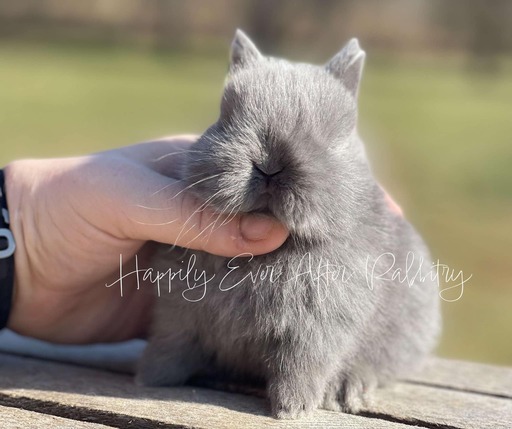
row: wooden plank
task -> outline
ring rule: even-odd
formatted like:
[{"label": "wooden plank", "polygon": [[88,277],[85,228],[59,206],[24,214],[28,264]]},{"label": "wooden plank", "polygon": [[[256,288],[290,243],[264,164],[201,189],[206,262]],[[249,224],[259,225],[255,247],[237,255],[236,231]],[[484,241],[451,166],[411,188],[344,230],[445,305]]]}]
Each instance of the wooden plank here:
[{"label": "wooden plank", "polygon": [[512,400],[433,387],[403,383],[399,383],[391,387],[379,390],[374,402],[366,409],[373,415],[384,415],[392,417],[400,421],[413,423],[429,427],[440,427],[474,429],[512,429]]},{"label": "wooden plank", "polygon": [[42,414],[11,407],[0,406],[0,427],[3,429],[38,429],[46,427],[46,428],[59,429],[107,429],[108,426],[92,423],[77,421],[45,414]]},{"label": "wooden plank", "polygon": [[432,358],[427,363],[423,370],[419,373],[409,378],[409,380],[435,386],[442,386],[464,391],[484,393],[490,395],[508,398],[512,398],[512,368],[502,367],[462,361],[436,358]]},{"label": "wooden plank", "polygon": [[240,428],[330,428],[407,429],[412,426],[378,419],[330,412],[320,410],[314,413],[310,418],[297,421],[278,421],[268,416],[267,404],[264,400],[247,396],[187,387],[183,388],[146,388],[135,386],[130,376],[105,372],[87,368],[7,355],[0,355],[0,393],[11,398],[31,398],[36,404],[41,401],[48,401],[66,406],[83,416],[87,414],[98,418],[107,413],[120,416],[114,423],[128,417],[163,423],[164,427],[223,428],[227,429]]},{"label": "wooden plank", "polygon": [[[320,428],[339,427],[363,427],[372,428],[411,427],[403,425],[417,425],[421,427],[462,428],[512,428],[512,399],[484,395],[418,384],[403,383],[378,391],[373,404],[366,409],[366,415],[373,418],[318,411],[309,419],[296,422],[284,422],[271,419],[268,415],[267,405],[263,400],[246,396],[193,388],[153,389],[138,387],[133,384],[131,377],[85,368],[0,354],[0,392],[11,397],[26,397],[38,401],[50,401],[70,407],[81,407],[83,415],[96,415],[100,412],[112,412],[122,418],[131,417],[190,427],[248,428],[267,427],[285,428],[302,427]],[[432,372],[438,383],[447,382],[451,366],[455,372],[461,363],[438,360],[432,368],[427,370]],[[494,392],[501,383],[490,384],[492,380],[489,376],[479,384],[478,375],[482,368],[477,364],[474,376],[466,366],[466,376],[479,388]],[[502,370],[509,371],[505,368],[499,368],[499,375],[503,375]],[[443,370],[436,372],[437,366]],[[471,386],[470,381],[465,385]]]},{"label": "wooden plank", "polygon": [[[114,344],[100,344],[83,346],[56,345],[17,335],[5,329],[0,334],[0,352],[6,352],[58,361],[67,362],[119,372],[131,373],[135,367],[135,363],[145,346],[146,342],[141,340],[135,340]],[[433,358],[427,362],[423,371],[408,378],[413,382],[471,392],[477,392],[495,396],[512,398],[512,368],[508,368],[461,361]]]}]

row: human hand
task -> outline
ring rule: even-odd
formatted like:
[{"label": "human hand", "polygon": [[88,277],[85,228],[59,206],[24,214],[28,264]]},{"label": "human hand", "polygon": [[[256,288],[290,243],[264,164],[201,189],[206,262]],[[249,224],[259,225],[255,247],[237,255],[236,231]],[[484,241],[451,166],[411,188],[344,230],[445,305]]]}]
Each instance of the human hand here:
[{"label": "human hand", "polygon": [[12,231],[16,242],[14,299],[8,327],[21,334],[49,341],[67,343],[110,342],[145,336],[151,318],[152,294],[137,292],[134,275],[124,280],[124,292],[121,298],[118,288],[105,286],[119,278],[121,254],[125,273],[135,269],[134,260],[136,253],[141,269],[150,256],[144,243],[151,240],[197,249],[224,256],[234,256],[241,253],[264,254],[277,248],[287,239],[286,228],[272,218],[253,215],[221,216],[212,228],[211,220],[219,216],[201,205],[180,182],[184,153],[195,140],[191,135],[155,141],[76,158],[14,161],[5,168],[6,188]]}]

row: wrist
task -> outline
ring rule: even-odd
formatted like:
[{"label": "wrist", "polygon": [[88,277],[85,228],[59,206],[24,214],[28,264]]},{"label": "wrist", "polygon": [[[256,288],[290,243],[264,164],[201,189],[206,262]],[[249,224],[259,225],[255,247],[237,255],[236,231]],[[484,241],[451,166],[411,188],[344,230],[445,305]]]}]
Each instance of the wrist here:
[{"label": "wrist", "polygon": [[22,185],[23,181],[18,172],[18,162],[14,162],[9,164],[3,169],[5,181],[4,186],[5,193],[9,210],[9,225],[16,247],[14,258],[11,308],[7,327],[14,330],[19,331],[17,327],[18,323],[20,310],[20,287],[25,282],[23,278],[28,272],[26,261],[26,257],[23,222],[23,211],[21,210],[22,190]]},{"label": "wrist", "polygon": [[10,316],[13,298],[14,278],[14,254],[16,246],[10,225],[10,219],[7,201],[4,170],[0,169],[0,330],[7,326]]}]

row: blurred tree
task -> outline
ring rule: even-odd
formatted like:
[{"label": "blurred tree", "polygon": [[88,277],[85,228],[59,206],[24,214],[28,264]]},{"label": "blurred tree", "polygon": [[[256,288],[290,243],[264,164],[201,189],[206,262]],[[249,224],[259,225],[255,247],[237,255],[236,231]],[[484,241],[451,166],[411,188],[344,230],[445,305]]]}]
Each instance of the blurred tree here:
[{"label": "blurred tree", "polygon": [[152,16],[154,44],[156,48],[182,48],[188,37],[189,33],[187,26],[188,20],[188,13],[187,2],[179,0],[152,0],[151,2],[139,5],[142,7],[146,7],[150,6],[152,9]]},{"label": "blurred tree", "polygon": [[471,17],[470,21],[472,30],[469,42],[469,48],[478,67],[487,67],[494,69],[498,66],[497,55],[505,53],[507,45],[507,40],[510,36],[510,26],[509,15],[512,11],[510,7],[511,2],[508,0],[469,0],[468,5],[471,9]]},{"label": "blurred tree", "polygon": [[186,0],[93,0],[86,2],[79,0],[0,0],[0,34],[18,37],[77,39],[119,42],[124,40],[149,41],[158,47],[175,48],[194,43],[211,47],[214,39],[224,42],[238,25],[243,28],[258,42],[264,52],[280,55],[284,49],[287,53],[295,51],[313,52],[311,59],[320,58],[337,48],[342,41],[353,36],[361,38],[367,49],[418,52],[440,49],[469,50],[474,62],[491,66],[497,55],[512,50],[512,0],[335,0]]},{"label": "blurred tree", "polygon": [[247,28],[247,32],[258,41],[258,45],[265,51],[271,51],[281,44],[286,27],[285,23],[286,19],[283,12],[287,2],[286,1],[264,0],[247,0],[245,10],[245,20]]},{"label": "blurred tree", "polygon": [[499,63],[497,56],[512,51],[512,27],[511,23],[512,11],[512,2],[508,0],[453,0],[448,2],[440,0],[437,3],[437,14],[441,19],[441,23],[452,30],[451,32],[455,40],[453,44],[462,43],[471,55],[471,64],[481,69],[496,70]]}]

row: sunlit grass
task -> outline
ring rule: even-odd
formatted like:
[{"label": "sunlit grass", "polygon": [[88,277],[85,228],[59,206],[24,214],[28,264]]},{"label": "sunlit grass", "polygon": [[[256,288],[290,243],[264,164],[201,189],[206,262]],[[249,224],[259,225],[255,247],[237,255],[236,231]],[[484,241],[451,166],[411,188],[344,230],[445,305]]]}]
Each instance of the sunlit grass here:
[{"label": "sunlit grass", "polygon": [[125,49],[102,49],[84,48],[76,50],[55,47],[0,44],[0,78],[3,83],[0,107],[0,125],[2,142],[9,141],[9,152],[0,155],[5,160],[21,156],[59,156],[75,153],[81,153],[129,143],[168,133],[203,131],[216,117],[226,65],[221,62],[184,56],[168,56],[131,52]]},{"label": "sunlit grass", "polygon": [[[440,348],[441,355],[512,365],[512,263],[512,199],[512,73],[508,70],[496,75],[468,74],[463,67],[440,60],[419,65],[406,60],[368,63],[361,93],[361,127],[377,175],[405,209],[407,215],[426,238],[436,259],[473,276],[462,299],[456,303],[445,304],[445,335]],[[0,164],[22,157],[63,156],[101,150],[171,133],[201,132],[215,120],[227,64],[225,51],[217,55],[167,54],[118,48],[31,44],[0,41],[0,148]]]}]

